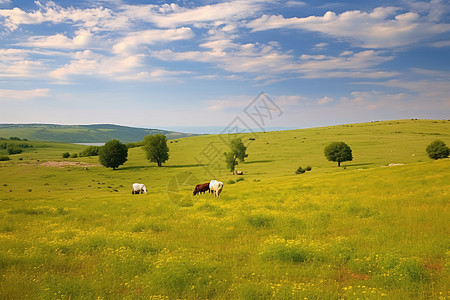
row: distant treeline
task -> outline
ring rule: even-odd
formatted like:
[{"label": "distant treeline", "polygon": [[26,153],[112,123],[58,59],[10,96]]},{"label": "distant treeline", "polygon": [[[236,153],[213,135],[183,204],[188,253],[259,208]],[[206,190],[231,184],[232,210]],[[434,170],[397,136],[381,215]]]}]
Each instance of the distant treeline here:
[{"label": "distant treeline", "polygon": [[[28,141],[28,139],[22,139],[18,137],[10,137],[9,140],[20,141]],[[0,140],[8,140],[8,139],[1,137],[0,136]]]},{"label": "distant treeline", "polygon": [[[97,156],[99,155],[99,151],[102,146],[89,146],[86,148],[78,154],[75,153],[71,154],[68,152],[63,153],[62,157],[65,158],[87,157],[92,156]],[[126,143],[125,145],[126,145],[128,149],[143,146],[143,141],[139,142]]]}]

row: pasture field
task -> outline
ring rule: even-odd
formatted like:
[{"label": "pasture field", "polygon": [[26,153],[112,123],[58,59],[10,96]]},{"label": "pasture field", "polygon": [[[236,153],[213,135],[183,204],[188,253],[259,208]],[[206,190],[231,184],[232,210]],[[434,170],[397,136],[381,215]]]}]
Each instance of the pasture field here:
[{"label": "pasture field", "polygon": [[[424,148],[438,138],[450,145],[450,121],[416,120],[401,120],[240,135],[248,145],[248,158],[236,168],[245,172],[242,177],[225,172],[222,154],[226,149],[219,135],[190,137],[169,142],[170,160],[160,168],[147,161],[141,148],[129,148],[128,161],[114,171],[98,165],[98,157],[60,158],[63,152],[80,152],[85,146],[36,142],[36,146],[0,162],[0,299],[450,299],[450,159],[434,161],[428,158]],[[345,141],[353,151],[353,161],[343,163],[339,169],[337,163],[326,161],[323,148],[332,141]],[[224,181],[224,189],[220,198],[211,198],[208,193],[192,197],[193,186],[212,179]],[[145,183],[150,193],[144,195],[131,195],[131,185],[136,182]],[[205,152],[211,157],[211,148],[217,152],[220,162],[205,159]],[[310,165],[311,172],[295,175],[295,169]]]}]

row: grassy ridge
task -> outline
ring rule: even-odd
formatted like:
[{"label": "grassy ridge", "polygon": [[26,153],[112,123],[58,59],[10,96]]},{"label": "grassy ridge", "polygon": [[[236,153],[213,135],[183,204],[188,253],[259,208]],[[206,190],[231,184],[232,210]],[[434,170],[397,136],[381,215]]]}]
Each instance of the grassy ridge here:
[{"label": "grassy ridge", "polygon": [[[150,165],[139,148],[130,149],[128,162],[115,171],[101,167],[70,166],[62,168],[46,167],[41,164],[43,160],[58,159],[68,145],[56,144],[45,147],[28,149],[8,162],[0,162],[0,292],[4,299],[69,298],[154,298],[317,299],[358,298],[381,299],[444,299],[449,296],[450,268],[449,210],[450,160],[432,161],[426,157],[425,146],[438,137],[449,144],[450,122],[410,120],[348,125],[272,133],[258,133],[252,142],[249,136],[242,136],[249,144],[247,162],[237,166],[246,173],[241,181],[223,170],[224,165],[196,165],[207,146],[212,144],[220,154],[224,148],[220,136],[204,136],[177,140],[169,144],[171,157],[163,169]],[[345,169],[325,160],[323,146],[334,140],[347,142],[354,152],[354,161],[344,163]],[[221,198],[215,200],[208,195],[192,197],[192,179],[197,183],[212,179],[205,171],[214,173],[226,184]],[[133,182],[144,182],[150,191],[148,195],[130,195]],[[293,174],[299,165],[312,165],[312,171],[301,175]],[[96,158],[78,158],[71,161],[97,164]],[[405,163],[399,166],[385,167],[389,163]]]},{"label": "grassy ridge", "polygon": [[38,141],[47,141],[71,143],[103,143],[113,139],[118,139],[124,142],[137,142],[142,141],[145,136],[158,133],[166,135],[170,139],[174,139],[189,136],[193,136],[193,134],[175,132],[166,130],[138,128],[106,124],[92,125],[63,125],[41,124],[0,124],[0,137],[7,138],[13,136]]}]

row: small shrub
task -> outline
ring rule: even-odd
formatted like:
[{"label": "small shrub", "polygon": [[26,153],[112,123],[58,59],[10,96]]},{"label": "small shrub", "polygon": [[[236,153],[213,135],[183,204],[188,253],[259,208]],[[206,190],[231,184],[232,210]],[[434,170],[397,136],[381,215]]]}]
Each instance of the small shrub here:
[{"label": "small shrub", "polygon": [[233,184],[237,182],[231,179],[226,183],[229,184]]},{"label": "small shrub", "polygon": [[70,157],[71,158],[77,158],[78,156],[78,154],[77,153],[73,153]]},{"label": "small shrub", "polygon": [[0,161],[8,161],[11,159],[7,156],[0,156]]},{"label": "small shrub", "polygon": [[307,171],[311,171],[312,167],[311,166],[307,166],[304,170],[301,166],[294,172],[297,174],[302,174],[306,172]]},{"label": "small shrub", "polygon": [[306,170],[305,170],[301,167],[300,167],[294,172],[297,174],[302,174],[306,172]]},{"label": "small shrub", "polygon": [[237,179],[236,178],[236,182],[239,182],[244,180],[244,178],[240,177]]},{"label": "small shrub", "polygon": [[68,152],[66,152],[62,154],[62,157],[65,158],[69,158],[70,157],[70,153]]}]

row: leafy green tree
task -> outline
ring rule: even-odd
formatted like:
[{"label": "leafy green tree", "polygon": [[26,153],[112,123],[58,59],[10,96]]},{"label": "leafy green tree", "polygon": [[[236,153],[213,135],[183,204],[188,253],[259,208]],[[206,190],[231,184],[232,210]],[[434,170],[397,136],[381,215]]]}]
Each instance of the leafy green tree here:
[{"label": "leafy green tree", "polygon": [[65,158],[69,158],[70,157],[70,153],[68,152],[66,152],[62,154],[62,157]]},{"label": "leafy green tree", "polygon": [[245,158],[249,156],[246,153],[247,147],[244,145],[241,138],[234,138],[234,139],[230,141],[230,151],[224,153],[225,159],[226,164],[230,171],[233,172],[235,168],[236,165],[238,165],[238,161],[240,162],[244,162]]},{"label": "leafy green tree", "polygon": [[450,150],[442,140],[436,140],[427,146],[426,151],[429,157],[436,160],[438,159],[445,158],[449,157],[450,151]]},{"label": "leafy green tree", "polygon": [[340,163],[343,162],[348,161],[352,161],[353,157],[352,156],[352,151],[351,149],[346,143],[342,142],[333,142],[324,148],[324,154],[325,156],[329,161],[338,162],[338,167],[340,167]]},{"label": "leafy green tree", "polygon": [[169,149],[167,145],[167,137],[162,134],[156,134],[150,135],[145,137],[143,141],[143,148],[146,153],[147,159],[151,162],[156,162],[159,167],[169,159]]},{"label": "leafy green tree", "polygon": [[114,140],[108,141],[104,146],[100,147],[99,152],[99,159],[101,164],[106,167],[110,167],[114,170],[127,161],[128,151],[127,147],[118,140]]}]

